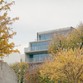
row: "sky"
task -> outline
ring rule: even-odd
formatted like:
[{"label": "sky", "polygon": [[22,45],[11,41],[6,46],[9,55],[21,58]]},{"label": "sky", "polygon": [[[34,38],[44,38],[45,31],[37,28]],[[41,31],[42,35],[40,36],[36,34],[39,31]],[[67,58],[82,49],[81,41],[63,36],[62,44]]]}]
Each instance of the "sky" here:
[{"label": "sky", "polygon": [[[28,47],[29,42],[37,40],[36,39],[36,33],[39,32],[45,31],[58,29],[60,28],[71,27],[69,26],[75,27],[82,22],[83,22],[83,0],[14,0],[15,2],[15,3],[11,8],[11,12],[8,14],[12,17],[19,17],[19,20],[14,23],[13,26],[14,30],[18,33],[17,34],[13,39],[13,40],[15,43],[17,47],[21,52],[22,55],[24,52],[24,48],[27,47]],[[7,0],[10,1],[12,0]]]}]

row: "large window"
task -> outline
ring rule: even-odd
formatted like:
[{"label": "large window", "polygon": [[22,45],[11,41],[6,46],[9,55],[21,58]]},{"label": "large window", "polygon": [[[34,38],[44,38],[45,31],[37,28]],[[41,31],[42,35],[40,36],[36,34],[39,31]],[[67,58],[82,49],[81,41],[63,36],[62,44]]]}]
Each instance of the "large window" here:
[{"label": "large window", "polygon": [[41,62],[45,61],[49,59],[49,55],[47,54],[37,54],[33,55],[33,59],[31,56],[30,58],[30,54],[28,60],[30,62]]},{"label": "large window", "polygon": [[40,34],[38,38],[40,39],[38,40],[50,40],[52,38],[52,34],[42,34],[41,35]]},{"label": "large window", "polygon": [[41,50],[47,50],[49,45],[49,41],[45,41],[41,42],[34,42],[30,44],[32,46],[30,46],[32,51]]}]

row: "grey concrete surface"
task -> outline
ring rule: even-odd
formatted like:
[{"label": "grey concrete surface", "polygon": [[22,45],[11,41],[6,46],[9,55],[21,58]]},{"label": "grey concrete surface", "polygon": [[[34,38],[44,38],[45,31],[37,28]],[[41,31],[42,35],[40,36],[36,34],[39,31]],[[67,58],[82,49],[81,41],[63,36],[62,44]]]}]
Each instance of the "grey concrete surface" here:
[{"label": "grey concrete surface", "polygon": [[12,69],[11,69],[7,63],[3,62],[0,61],[0,83],[17,83],[17,79],[16,75]]}]

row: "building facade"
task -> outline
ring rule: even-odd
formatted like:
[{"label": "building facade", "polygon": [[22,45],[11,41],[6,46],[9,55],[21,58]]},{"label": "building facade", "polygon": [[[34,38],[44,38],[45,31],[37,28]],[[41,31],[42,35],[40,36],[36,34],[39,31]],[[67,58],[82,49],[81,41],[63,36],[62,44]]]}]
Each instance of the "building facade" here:
[{"label": "building facade", "polygon": [[50,54],[48,52],[49,45],[54,35],[55,37],[57,34],[60,35],[66,35],[70,33],[74,28],[73,27],[69,27],[67,28],[59,29],[51,31],[39,32],[37,34],[37,40],[29,43],[29,48],[25,48],[24,50],[25,54],[25,61],[29,63],[27,64],[35,64],[33,65],[38,64],[40,63],[40,64],[49,59],[50,61],[51,57]]}]

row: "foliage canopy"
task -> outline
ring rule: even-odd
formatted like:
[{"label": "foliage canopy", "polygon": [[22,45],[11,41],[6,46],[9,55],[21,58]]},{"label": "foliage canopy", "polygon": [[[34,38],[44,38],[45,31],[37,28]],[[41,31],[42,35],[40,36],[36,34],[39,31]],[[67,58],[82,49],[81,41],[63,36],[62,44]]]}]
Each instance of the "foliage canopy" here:
[{"label": "foliage canopy", "polygon": [[54,60],[53,62],[47,62],[41,67],[40,71],[40,75],[42,78],[46,78],[47,77],[51,80],[52,80],[56,81],[53,83],[57,83],[59,81],[67,83],[82,83],[83,81],[83,49],[79,50],[81,49],[75,49],[74,51],[71,49],[67,51],[62,51],[57,53],[57,55]]},{"label": "foliage canopy", "polygon": [[15,63],[11,65],[11,67],[15,72],[18,78],[18,83],[25,83],[25,75],[28,69],[28,64],[24,62],[19,62],[21,63]]},{"label": "foliage canopy", "polygon": [[14,32],[11,26],[15,20],[18,20],[17,16],[16,18],[12,18],[9,16],[8,15],[8,11],[10,10],[11,4],[12,6],[14,2],[7,3],[5,0],[0,0],[0,57],[2,57],[8,54],[11,54],[13,52],[18,52],[18,50],[14,49],[15,46],[14,42],[12,42],[8,41],[12,38],[13,38],[13,36],[17,33],[15,32]]},{"label": "foliage canopy", "polygon": [[80,50],[83,46],[83,24],[81,24],[75,28],[71,31],[72,32],[67,35],[68,36],[63,35],[59,35],[54,38],[53,39],[49,47],[49,52],[53,55],[54,54],[55,56],[55,53],[60,52],[62,50],[66,50],[73,49],[74,50],[76,48],[80,48]]}]

